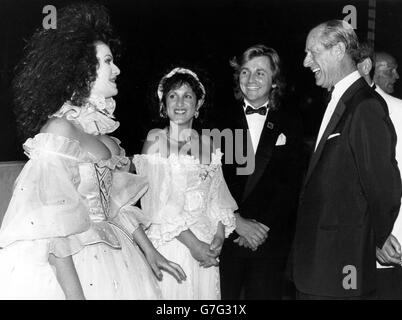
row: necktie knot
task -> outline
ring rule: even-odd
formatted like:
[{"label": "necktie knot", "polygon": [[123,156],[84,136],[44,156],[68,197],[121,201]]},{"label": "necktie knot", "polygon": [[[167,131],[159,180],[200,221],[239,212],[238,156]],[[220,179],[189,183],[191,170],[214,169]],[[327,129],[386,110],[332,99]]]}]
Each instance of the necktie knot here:
[{"label": "necktie knot", "polygon": [[257,113],[264,116],[265,114],[266,116],[267,111],[267,107],[261,107],[257,109],[250,107],[252,106],[247,106],[246,110],[245,111],[246,115],[248,115],[252,114]]}]

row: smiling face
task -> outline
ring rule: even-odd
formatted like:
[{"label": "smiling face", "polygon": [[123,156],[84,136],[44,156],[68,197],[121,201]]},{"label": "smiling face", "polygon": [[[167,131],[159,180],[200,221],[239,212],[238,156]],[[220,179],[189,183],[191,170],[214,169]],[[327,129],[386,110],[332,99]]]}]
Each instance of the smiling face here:
[{"label": "smiling face", "polygon": [[191,128],[194,115],[196,111],[200,108],[202,104],[202,100],[197,101],[197,97],[192,88],[187,84],[183,84],[179,87],[173,88],[167,92],[165,100],[167,115],[170,121],[178,125],[184,125]]},{"label": "smiling face", "polygon": [[97,77],[92,86],[91,94],[97,95],[102,97],[109,98],[116,95],[118,91],[116,83],[116,79],[120,72],[119,68],[114,64],[113,60],[113,56],[109,48],[106,44],[102,43],[98,43],[96,46],[96,56],[98,60],[99,65],[97,71]]},{"label": "smiling face", "polygon": [[257,108],[264,104],[269,99],[269,95],[272,85],[272,77],[273,73],[271,67],[268,57],[264,56],[259,56],[253,58],[247,62],[241,67],[239,75],[239,80],[240,88],[242,92],[245,97],[253,106]]},{"label": "smiling face", "polygon": [[333,48],[326,49],[320,41],[321,33],[318,29],[313,29],[309,34],[307,38],[305,53],[306,51],[306,56],[303,62],[303,66],[310,69],[315,75],[316,85],[325,88],[329,89],[335,85],[338,80],[338,74],[339,64],[333,51]]}]

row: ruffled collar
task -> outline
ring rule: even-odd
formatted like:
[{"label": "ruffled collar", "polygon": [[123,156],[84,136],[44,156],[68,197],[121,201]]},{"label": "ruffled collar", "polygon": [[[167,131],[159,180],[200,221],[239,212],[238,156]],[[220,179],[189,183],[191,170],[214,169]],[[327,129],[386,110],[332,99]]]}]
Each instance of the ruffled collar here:
[{"label": "ruffled collar", "polygon": [[115,121],[113,113],[116,105],[113,98],[106,99],[103,97],[91,95],[83,106],[75,106],[69,101],[65,102],[61,108],[54,114],[50,117],[61,117],[65,116],[67,120],[77,123],[81,126],[86,133],[96,135],[109,133],[115,131],[120,125],[118,121]]}]

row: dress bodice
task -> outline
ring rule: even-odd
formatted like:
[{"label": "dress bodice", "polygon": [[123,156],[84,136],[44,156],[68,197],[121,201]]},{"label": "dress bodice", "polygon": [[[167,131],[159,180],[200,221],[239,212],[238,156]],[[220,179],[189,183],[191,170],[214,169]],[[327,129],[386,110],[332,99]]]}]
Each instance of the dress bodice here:
[{"label": "dress bodice", "polygon": [[141,155],[135,155],[133,160],[137,171],[140,175],[144,175],[148,179],[149,189],[141,200],[142,207],[153,223],[148,231],[148,235],[156,246],[176,236],[181,232],[189,228],[200,238],[204,241],[210,241],[216,231],[217,223],[222,220],[227,227],[228,234],[234,229],[234,222],[233,209],[237,208],[236,204],[229,192],[223,178],[221,164],[222,154],[219,149],[212,154],[211,164],[201,164],[199,160],[193,156],[172,154],[166,158],[159,154]]},{"label": "dress bodice", "polygon": [[[119,221],[122,208],[128,207],[126,211],[141,211],[131,206],[147,189],[146,180],[123,171],[130,164],[122,148],[120,155],[114,155],[108,160],[98,159],[91,154],[82,150],[78,141],[61,136],[47,133],[41,133],[25,141],[24,148],[25,152],[30,159],[27,163],[17,180],[16,188],[8,210],[14,214],[5,216],[0,234],[0,246],[5,245],[17,240],[28,239],[55,238],[53,242],[56,251],[67,252],[75,252],[86,245],[102,242],[116,248],[121,248],[112,225],[120,227]],[[121,227],[121,231],[130,237],[133,230],[127,230]],[[118,139],[112,138],[119,144]]]}]

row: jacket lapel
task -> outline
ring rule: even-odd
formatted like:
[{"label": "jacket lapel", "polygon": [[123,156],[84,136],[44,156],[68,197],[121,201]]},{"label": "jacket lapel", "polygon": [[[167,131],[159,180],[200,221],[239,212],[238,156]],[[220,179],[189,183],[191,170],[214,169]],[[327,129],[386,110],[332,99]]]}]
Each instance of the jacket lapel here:
[{"label": "jacket lapel", "polygon": [[333,133],[334,130],[346,109],[346,103],[353,95],[360,86],[364,85],[364,79],[360,78],[352,84],[346,91],[340,99],[328,124],[323,134],[315,152],[312,154],[307,172],[304,181],[302,191],[306,185],[320,158],[324,148],[326,142],[329,135]]},{"label": "jacket lapel", "polygon": [[260,138],[255,156],[255,166],[254,171],[248,178],[243,192],[242,203],[247,198],[256,185],[260,179],[266,168],[272,156],[276,141],[279,134],[279,112],[275,110],[269,110]]}]

